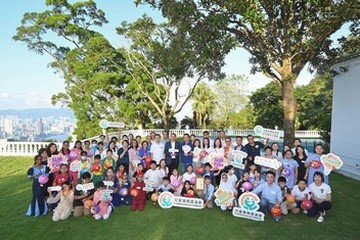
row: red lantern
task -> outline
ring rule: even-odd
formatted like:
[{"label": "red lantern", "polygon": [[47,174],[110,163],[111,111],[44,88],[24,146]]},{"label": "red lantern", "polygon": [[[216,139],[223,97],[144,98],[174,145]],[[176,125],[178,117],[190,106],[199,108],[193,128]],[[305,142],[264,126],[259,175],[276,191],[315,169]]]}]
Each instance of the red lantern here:
[{"label": "red lantern", "polygon": [[274,207],[271,209],[271,213],[273,217],[277,217],[281,216],[281,211],[279,207]]},{"label": "red lantern", "polygon": [[111,167],[112,167],[112,163],[111,160],[105,160],[104,165],[107,169]]},{"label": "red lantern", "polygon": [[152,162],[151,161],[151,157],[148,157],[144,160],[148,163]]},{"label": "red lantern", "polygon": [[286,196],[286,201],[287,199],[288,203],[295,203],[296,200],[295,197],[289,194],[289,195]]},{"label": "red lantern", "polygon": [[130,191],[130,195],[134,197],[136,197],[138,194],[138,190],[136,189],[131,189]]},{"label": "red lantern", "polygon": [[197,167],[196,169],[196,173],[199,175],[201,175],[203,173],[204,169],[201,167]]},{"label": "red lantern", "polygon": [[301,204],[301,208],[305,210],[308,210],[312,208],[313,207],[313,203],[309,200],[308,199],[304,199]]}]

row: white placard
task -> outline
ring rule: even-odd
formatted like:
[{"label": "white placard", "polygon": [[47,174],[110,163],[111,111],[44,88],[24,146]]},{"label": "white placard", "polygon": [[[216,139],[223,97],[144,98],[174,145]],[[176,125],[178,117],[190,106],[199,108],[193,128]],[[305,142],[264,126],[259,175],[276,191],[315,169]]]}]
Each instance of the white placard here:
[{"label": "white placard", "polygon": [[191,198],[175,196],[172,193],[168,192],[162,192],[158,197],[158,202],[159,206],[165,209],[167,209],[173,207],[178,207],[194,209],[203,209],[204,201],[201,199],[195,198]]},{"label": "white placard", "polygon": [[113,192],[113,190],[109,189],[105,189],[107,190],[102,190],[100,191],[101,195],[100,197],[100,201],[110,201],[112,200],[112,196],[111,195]]},{"label": "white placard", "polygon": [[282,163],[277,160],[278,159],[273,158],[273,159],[262,157],[256,156],[255,159],[254,163],[259,165],[262,166],[271,168],[277,170],[282,166]]},{"label": "white placard", "polygon": [[86,191],[94,189],[94,183],[93,182],[89,182],[91,183],[83,184],[82,187],[83,191]]},{"label": "white placard", "polygon": [[114,184],[114,182],[112,181],[103,181],[104,185],[107,187],[112,187]]},{"label": "white placard", "polygon": [[112,127],[115,128],[124,128],[125,126],[126,125],[122,122],[111,122],[105,119],[103,119],[99,122],[99,126],[104,129]]},{"label": "white placard", "polygon": [[264,221],[264,217],[265,217],[264,213],[263,213],[257,210],[260,208],[259,204],[260,200],[258,196],[255,194],[251,192],[246,192],[242,194],[241,194],[238,200],[239,206],[240,207],[234,207],[232,212],[233,216],[252,220],[257,221]]},{"label": "white placard", "polygon": [[143,189],[143,191],[147,191],[151,192],[154,191],[153,184],[154,183],[150,180],[144,180],[145,186]]},{"label": "white placard", "polygon": [[185,145],[181,147],[183,148],[181,149],[185,152],[183,153],[187,153],[191,151],[191,147],[189,145]]},{"label": "white placard", "polygon": [[79,160],[75,160],[71,162],[70,165],[70,171],[75,172],[80,172],[82,167],[82,165],[80,161]]},{"label": "white placard", "polygon": [[245,168],[245,164],[243,163],[243,159],[247,157],[248,155],[247,153],[239,150],[234,150],[232,151],[233,159],[230,165],[232,165],[236,168],[244,170]]},{"label": "white placard", "polygon": [[53,192],[58,192],[62,190],[62,187],[60,186],[51,186],[47,188],[49,189],[47,190],[53,191],[51,192],[55,191]]},{"label": "white placard", "polygon": [[281,135],[281,131],[272,129],[264,128],[260,125],[258,125],[254,127],[254,131],[255,135],[259,136],[263,138],[274,140],[280,140]]}]

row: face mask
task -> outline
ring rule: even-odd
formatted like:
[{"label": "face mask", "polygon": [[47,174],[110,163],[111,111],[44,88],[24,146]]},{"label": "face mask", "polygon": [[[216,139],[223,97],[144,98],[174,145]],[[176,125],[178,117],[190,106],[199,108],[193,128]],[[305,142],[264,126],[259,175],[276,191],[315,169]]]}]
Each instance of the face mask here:
[{"label": "face mask", "polygon": [[92,144],[92,147],[96,147],[98,145],[96,144]]},{"label": "face mask", "polygon": [[234,172],[234,170],[229,171],[233,174]]},{"label": "face mask", "polygon": [[86,160],[86,156],[81,156],[81,160]]}]

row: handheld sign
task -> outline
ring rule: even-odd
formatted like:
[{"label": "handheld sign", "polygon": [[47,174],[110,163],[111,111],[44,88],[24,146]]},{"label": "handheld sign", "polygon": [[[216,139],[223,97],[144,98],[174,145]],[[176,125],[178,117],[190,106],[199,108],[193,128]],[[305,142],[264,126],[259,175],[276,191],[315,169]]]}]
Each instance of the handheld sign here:
[{"label": "handheld sign", "polygon": [[195,182],[195,188],[197,191],[202,190],[206,189],[205,188],[205,186],[204,177],[196,177]]},{"label": "handheld sign", "polygon": [[238,200],[239,205],[238,207],[234,207],[232,212],[233,216],[252,220],[257,221],[264,221],[264,217],[265,217],[264,213],[263,213],[257,210],[260,208],[259,204],[260,200],[258,196],[255,194],[251,192],[246,192],[242,194],[241,194]]},{"label": "handheld sign", "polygon": [[178,207],[194,209],[202,209],[205,202],[201,199],[193,198],[189,198],[185,197],[175,196],[170,192],[162,192],[158,197],[158,202],[159,206],[165,209],[168,209],[174,206],[174,207]]},{"label": "handheld sign", "polygon": [[112,196],[111,195],[113,192],[113,190],[109,189],[105,189],[107,190],[102,190],[100,191],[101,195],[100,197],[100,201],[110,201],[112,200]]},{"label": "handheld sign", "polygon": [[226,190],[219,188],[214,194],[214,195],[216,198],[214,202],[219,206],[230,206],[232,203],[234,199],[233,192],[230,190]]},{"label": "handheld sign", "polygon": [[209,154],[209,162],[212,166],[214,171],[218,170],[222,170],[226,165],[226,161],[224,159],[224,155],[220,153],[213,152]]},{"label": "handheld sign", "polygon": [[91,181],[91,183],[83,184],[79,184],[76,186],[76,190],[81,191],[85,191],[83,192],[94,189],[94,185]]},{"label": "handheld sign", "polygon": [[176,155],[173,153],[178,153],[179,151],[179,149],[176,149],[172,148],[168,150],[171,155],[171,158],[174,159],[176,158]]},{"label": "handheld sign", "polygon": [[112,127],[115,128],[124,128],[125,126],[126,125],[122,122],[111,122],[105,119],[103,119],[99,122],[99,126],[104,129]]},{"label": "handheld sign", "polygon": [[56,155],[52,155],[52,156],[48,158],[48,166],[51,170],[53,172],[58,172],[61,164],[68,164],[67,159],[64,155],[60,154]]},{"label": "handheld sign", "polygon": [[256,156],[255,159],[255,164],[257,164],[261,166],[268,167],[276,170],[279,169],[282,165],[283,164],[276,159],[275,158],[273,159],[262,157]]},{"label": "handheld sign", "polygon": [[332,153],[330,153],[326,155],[322,155],[320,159],[322,164],[324,165],[324,173],[325,175],[329,175],[332,170],[335,169],[339,169],[343,166],[343,162],[340,158],[340,157]]},{"label": "handheld sign", "polygon": [[145,184],[145,188],[144,186],[143,191],[148,191],[150,192],[154,190],[153,186],[153,182],[150,180],[145,180],[144,182]]},{"label": "handheld sign", "polygon": [[191,151],[191,147],[189,145],[185,145],[181,147],[183,148],[181,149],[185,152],[183,153],[189,153]]},{"label": "handheld sign", "polygon": [[75,160],[71,162],[70,165],[70,171],[75,172],[80,172],[82,167],[81,161],[77,160]]},{"label": "handheld sign", "polygon": [[52,186],[48,187],[48,191],[49,190],[52,192],[58,192],[62,190],[61,186]]},{"label": "handheld sign", "polygon": [[279,140],[281,136],[281,131],[276,130],[272,129],[263,128],[261,125],[258,125],[254,127],[254,131],[255,135],[259,136],[263,138],[274,140]]},{"label": "handheld sign", "polygon": [[247,153],[239,150],[234,150],[232,151],[233,159],[230,165],[232,165],[236,168],[244,170],[245,168],[245,164],[243,163],[243,159],[247,157],[248,155]]},{"label": "handheld sign", "polygon": [[112,181],[103,181],[104,185],[107,187],[112,187],[114,184],[114,182]]}]

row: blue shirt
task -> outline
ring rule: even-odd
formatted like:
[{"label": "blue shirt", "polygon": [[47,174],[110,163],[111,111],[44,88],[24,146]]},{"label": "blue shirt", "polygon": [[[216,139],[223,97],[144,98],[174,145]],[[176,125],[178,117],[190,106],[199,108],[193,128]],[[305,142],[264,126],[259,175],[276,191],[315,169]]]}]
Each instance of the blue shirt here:
[{"label": "blue shirt", "polygon": [[266,181],[265,183],[263,183],[255,189],[252,192],[258,195],[261,193],[261,198],[263,198],[267,199],[270,203],[274,204],[282,202],[282,196],[280,187],[275,183],[273,183],[270,187],[269,185]]},{"label": "blue shirt", "polygon": [[186,157],[184,152],[182,148],[182,147],[186,145],[189,145],[191,149],[190,151],[194,150],[193,149],[193,145],[191,141],[187,142],[188,143],[182,142],[181,145],[181,149],[180,147],[181,157],[181,162],[187,164],[192,164],[193,156],[189,154],[191,152],[188,152],[188,154]]},{"label": "blue shirt", "polygon": [[211,183],[208,185],[205,184],[205,192],[204,190],[205,196],[205,201],[209,201],[212,200],[212,199],[214,195],[214,191],[215,189],[214,187]]}]

